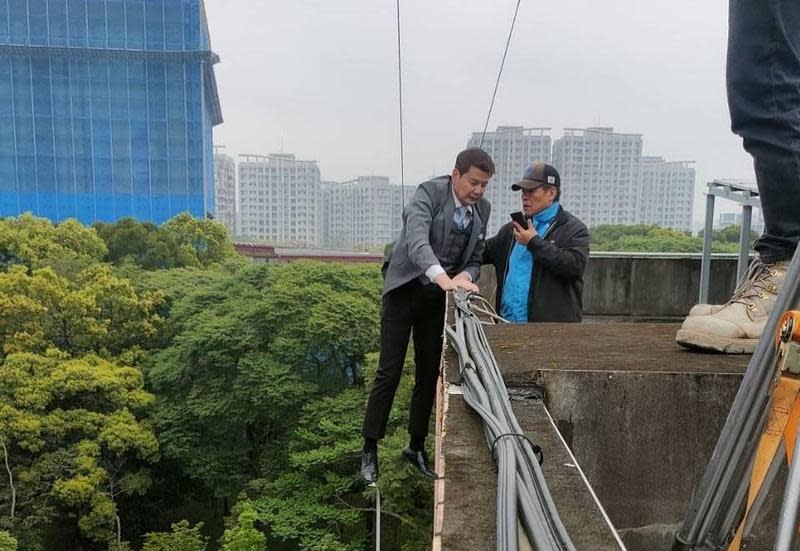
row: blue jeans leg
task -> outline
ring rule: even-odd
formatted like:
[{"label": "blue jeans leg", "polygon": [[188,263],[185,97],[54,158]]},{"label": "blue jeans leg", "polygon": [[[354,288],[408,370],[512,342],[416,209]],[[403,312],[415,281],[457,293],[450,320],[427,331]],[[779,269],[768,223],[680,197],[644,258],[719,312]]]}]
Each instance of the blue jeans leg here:
[{"label": "blue jeans leg", "polygon": [[744,148],[753,156],[765,223],[765,232],[755,246],[765,263],[790,258],[800,239],[800,0],[730,0],[729,35],[727,62],[727,91],[733,131],[743,138]]}]

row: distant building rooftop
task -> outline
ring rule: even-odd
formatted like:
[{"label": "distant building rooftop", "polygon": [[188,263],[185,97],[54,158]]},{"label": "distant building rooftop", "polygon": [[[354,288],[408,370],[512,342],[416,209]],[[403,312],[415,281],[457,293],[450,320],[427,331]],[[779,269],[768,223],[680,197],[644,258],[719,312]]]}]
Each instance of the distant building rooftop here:
[{"label": "distant building rooftop", "polygon": [[300,248],[287,248],[264,244],[239,242],[234,244],[234,248],[241,254],[250,258],[255,262],[282,263],[305,259],[327,262],[366,263],[380,263],[383,259],[383,254],[377,253],[337,250]]}]

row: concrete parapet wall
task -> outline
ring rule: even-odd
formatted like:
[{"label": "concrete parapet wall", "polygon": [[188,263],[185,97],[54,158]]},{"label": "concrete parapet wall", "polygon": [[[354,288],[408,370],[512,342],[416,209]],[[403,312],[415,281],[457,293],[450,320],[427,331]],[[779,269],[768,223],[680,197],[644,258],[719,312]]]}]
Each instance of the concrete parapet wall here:
[{"label": "concrete parapet wall", "polygon": [[[590,258],[584,278],[583,312],[585,316],[618,317],[636,319],[680,318],[686,315],[691,307],[698,302],[701,258],[699,254],[606,253],[593,253]],[[735,286],[737,261],[735,255],[714,255],[711,265],[711,281],[709,296],[711,303],[724,303],[730,296]],[[481,273],[480,285],[483,294],[494,299],[496,282],[493,266],[484,266]]]}]

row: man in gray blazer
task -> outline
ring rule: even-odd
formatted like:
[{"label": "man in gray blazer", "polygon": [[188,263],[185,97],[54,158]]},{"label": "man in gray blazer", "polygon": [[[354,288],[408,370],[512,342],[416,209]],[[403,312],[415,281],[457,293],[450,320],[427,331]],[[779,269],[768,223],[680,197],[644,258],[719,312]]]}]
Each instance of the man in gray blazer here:
[{"label": "man in gray blazer", "polygon": [[438,475],[429,467],[424,445],[438,381],[445,313],[445,293],[459,287],[475,292],[483,254],[485,233],[491,207],[483,195],[495,169],[492,159],[481,149],[471,147],[458,155],[451,175],[437,178],[421,184],[403,214],[403,227],[386,266],[381,310],[380,355],[378,370],[368,401],[363,427],[364,445],[362,457],[361,475],[369,483],[378,479],[377,441],[384,437],[392,404],[401,376],[410,336],[412,332],[415,352],[415,384],[412,396],[409,424],[410,444],[402,453],[422,474],[435,479]]}]

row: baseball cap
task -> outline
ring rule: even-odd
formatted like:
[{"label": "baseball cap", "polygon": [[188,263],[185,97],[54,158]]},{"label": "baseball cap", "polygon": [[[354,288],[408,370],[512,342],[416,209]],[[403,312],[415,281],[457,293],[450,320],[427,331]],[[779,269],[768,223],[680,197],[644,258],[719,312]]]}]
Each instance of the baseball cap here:
[{"label": "baseball cap", "polygon": [[531,190],[545,184],[554,186],[560,190],[560,177],[557,170],[553,166],[543,163],[534,163],[526,169],[521,180],[511,186],[512,191]]}]

